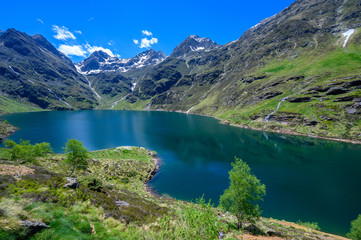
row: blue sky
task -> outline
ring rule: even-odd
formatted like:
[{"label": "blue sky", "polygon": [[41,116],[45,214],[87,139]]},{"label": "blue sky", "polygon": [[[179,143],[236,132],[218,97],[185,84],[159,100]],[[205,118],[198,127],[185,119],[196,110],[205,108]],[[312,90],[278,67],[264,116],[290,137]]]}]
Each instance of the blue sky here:
[{"label": "blue sky", "polygon": [[148,1],[140,0],[135,1],[97,0],[64,0],[60,1],[42,0],[35,0],[29,1],[19,0],[17,1],[5,1],[1,2],[0,21],[0,29],[5,30],[9,28],[14,28],[30,35],[40,34],[47,38],[57,48],[68,54],[73,61],[78,62],[95,50],[105,49],[115,56],[126,58],[132,57],[141,52],[150,48],[163,51],[166,55],[170,54],[175,47],[189,35],[197,35],[201,37],[208,37],[222,45],[239,38],[242,33],[265,18],[272,16],[291,4],[294,0],[258,0],[254,1],[232,0],[215,1],[195,0],[171,1],[159,0]]}]

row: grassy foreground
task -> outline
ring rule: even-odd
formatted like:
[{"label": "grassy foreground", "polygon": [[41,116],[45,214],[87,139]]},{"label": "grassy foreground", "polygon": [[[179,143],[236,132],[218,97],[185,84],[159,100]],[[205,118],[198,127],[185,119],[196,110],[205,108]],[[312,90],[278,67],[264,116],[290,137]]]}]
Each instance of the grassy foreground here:
[{"label": "grassy foreground", "polygon": [[314,230],[308,227],[317,228],[317,224],[309,224],[305,227],[291,223],[262,218],[255,224],[245,224],[243,230],[236,230],[236,218],[228,213],[224,213],[201,198],[194,203],[181,201],[151,194],[145,183],[154,175],[157,168],[156,153],[140,147],[119,147],[116,148],[91,152],[88,160],[88,167],[84,170],[76,170],[72,177],[76,177],[77,186],[64,187],[69,182],[66,178],[71,170],[62,164],[66,155],[58,154],[49,154],[44,157],[39,157],[30,164],[17,163],[6,160],[6,150],[1,148],[0,157],[0,186],[0,239],[179,239],[216,239],[220,236],[224,239],[339,239],[343,238]]}]

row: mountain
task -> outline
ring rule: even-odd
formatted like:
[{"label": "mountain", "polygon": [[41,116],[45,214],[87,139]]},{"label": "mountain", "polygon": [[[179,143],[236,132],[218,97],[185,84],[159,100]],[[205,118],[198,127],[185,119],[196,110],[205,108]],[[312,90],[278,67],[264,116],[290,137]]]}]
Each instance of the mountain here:
[{"label": "mountain", "polygon": [[100,50],[100,51],[93,52],[90,56],[76,65],[79,72],[83,74],[88,74],[104,72],[126,72],[132,69],[137,69],[146,66],[150,66],[155,65],[163,61],[167,56],[161,51],[156,52],[152,48],[139,54],[132,58],[126,59],[120,59],[116,57],[111,57],[106,53]]},{"label": "mountain", "polygon": [[180,57],[185,58],[190,55],[194,55],[198,53],[203,53],[208,52],[216,48],[217,48],[221,47],[209,38],[201,38],[196,35],[192,35],[187,38],[174,49],[171,55],[173,57]]},{"label": "mountain", "polygon": [[9,29],[0,35],[0,96],[1,100],[20,102],[26,104],[30,103],[31,108],[54,109],[86,109],[93,108],[97,103],[97,101],[83,76],[78,73],[71,60],[61,53],[41,35],[30,36],[14,29]]},{"label": "mountain", "polygon": [[361,141],[361,3],[357,0],[297,0],[288,7],[279,13],[262,21],[245,32],[239,39],[222,46],[207,38],[201,38],[195,35],[190,36],[177,46],[168,58],[161,52],[149,50],[129,59],[120,59],[99,51],[94,53],[76,66],[42,37],[38,35],[32,37],[11,29],[0,35],[0,99],[30,102],[42,108],[61,109],[70,108],[67,103],[73,108],[100,108],[179,111],[214,116],[221,119],[225,122],[248,128],[313,136]]},{"label": "mountain", "polygon": [[274,131],[290,132],[307,135],[315,135],[328,138],[341,138],[361,141],[361,126],[359,122],[361,115],[361,68],[361,2],[354,0],[343,1],[339,0],[296,0],[293,4],[274,16],[264,20],[244,33],[239,39],[223,46],[218,46],[203,52],[201,55],[191,54],[195,48],[189,44],[197,42],[198,37],[192,35],[174,49],[173,53],[165,60],[137,79],[137,87],[118,105],[122,108],[131,109],[151,109],[188,112],[216,116],[227,122],[241,126]]}]

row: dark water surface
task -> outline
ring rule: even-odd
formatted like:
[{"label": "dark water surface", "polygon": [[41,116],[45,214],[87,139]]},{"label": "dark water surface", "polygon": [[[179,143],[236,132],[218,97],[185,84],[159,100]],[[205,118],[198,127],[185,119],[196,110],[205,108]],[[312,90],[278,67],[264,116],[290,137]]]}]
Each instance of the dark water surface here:
[{"label": "dark water surface", "polygon": [[307,221],[318,222],[321,228],[326,231],[339,234],[344,234],[349,231],[351,220],[355,219],[361,211],[361,146],[343,143],[296,136],[291,136],[248,130],[219,124],[217,120],[211,118],[177,113],[97,110],[93,111],[45,112],[12,114],[2,117],[20,129],[10,138],[16,140],[25,139],[35,143],[44,141],[50,142],[55,151],[61,153],[67,139],[74,138],[83,142],[88,149],[95,150],[125,145],[141,146],[158,152],[162,161],[161,170],[150,183],[160,194],[166,194],[180,199],[191,200],[203,195],[217,203],[220,196],[228,185],[228,172],[231,167],[230,163],[236,155],[248,163],[256,176],[266,185],[267,194],[262,205],[263,209],[263,216],[292,221]]}]

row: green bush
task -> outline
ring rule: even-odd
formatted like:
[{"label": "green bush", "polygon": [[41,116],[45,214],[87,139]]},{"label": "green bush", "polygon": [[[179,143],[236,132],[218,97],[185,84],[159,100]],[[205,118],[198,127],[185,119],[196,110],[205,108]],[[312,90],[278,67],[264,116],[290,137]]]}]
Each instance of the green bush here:
[{"label": "green bush", "polygon": [[87,174],[89,175],[82,176],[78,178],[78,182],[83,185],[94,191],[101,191],[102,187],[103,189],[103,184],[101,180],[97,177],[92,175]]},{"label": "green bush", "polygon": [[316,222],[302,222],[299,220],[295,223],[297,224],[301,226],[302,226],[316,230],[320,231],[321,229],[318,225],[318,223]]},{"label": "green bush", "polygon": [[4,122],[5,124],[9,124],[7,120],[4,120]]},{"label": "green bush", "polygon": [[361,215],[360,213],[357,219],[356,219],[351,222],[351,226],[350,233],[347,234],[347,237],[351,238],[353,240],[361,240]]},{"label": "green bush", "polygon": [[24,161],[30,163],[35,163],[37,157],[42,157],[46,155],[47,154],[52,153],[52,150],[50,144],[45,142],[32,145],[29,140],[23,140],[21,139],[19,143],[19,144],[11,140],[6,140],[4,143],[6,148],[4,152],[7,159],[11,161]]}]

